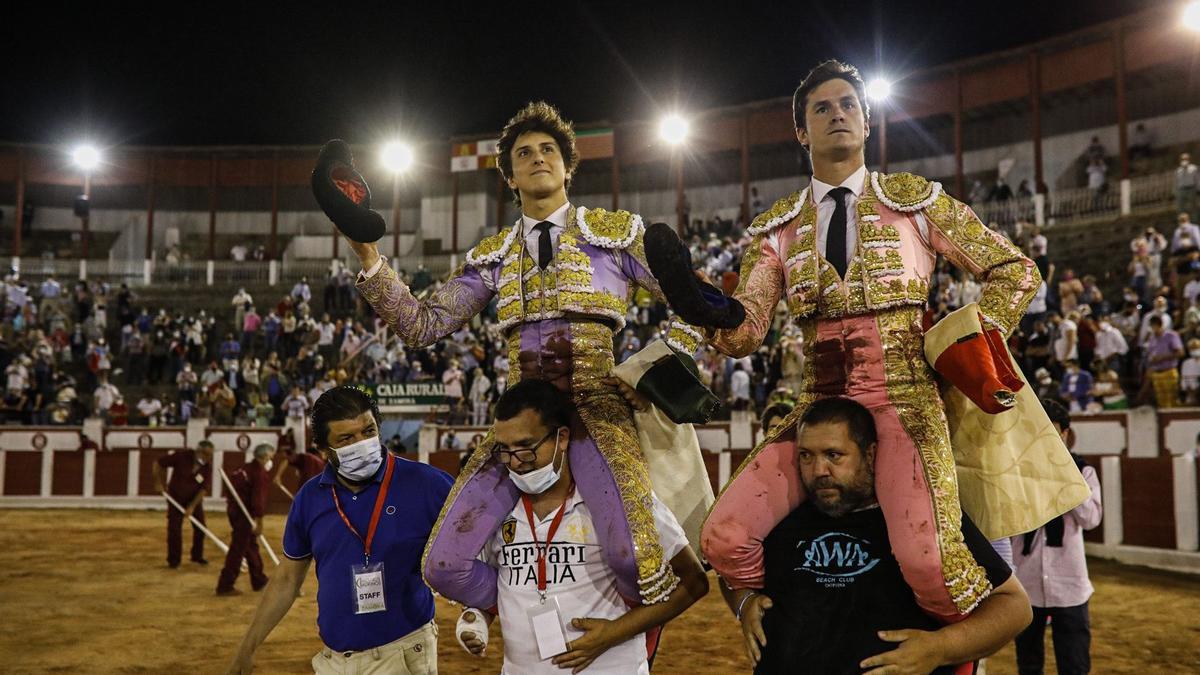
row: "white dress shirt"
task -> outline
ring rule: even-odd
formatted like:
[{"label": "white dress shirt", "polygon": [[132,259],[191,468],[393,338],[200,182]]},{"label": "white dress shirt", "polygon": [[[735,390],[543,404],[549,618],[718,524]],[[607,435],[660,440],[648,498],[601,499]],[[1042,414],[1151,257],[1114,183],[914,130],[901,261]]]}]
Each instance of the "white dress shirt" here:
[{"label": "white dress shirt", "polygon": [[[524,236],[526,248],[532,258],[536,261],[538,257],[538,244],[540,232],[534,228],[542,221],[522,213],[522,232]],[[550,232],[552,251],[557,251],[558,239],[561,232],[565,229],[570,203],[566,202],[543,220],[552,223]]]},{"label": "white dress shirt", "polygon": [[847,266],[856,253],[858,236],[858,225],[857,204],[864,187],[867,176],[866,166],[862,166],[837,186],[825,183],[814,177],[810,188],[813,200],[817,207],[817,250],[824,257],[826,253],[829,227],[837,202],[829,193],[836,187],[848,188],[851,192],[844,196],[846,211],[846,258],[845,262]]}]

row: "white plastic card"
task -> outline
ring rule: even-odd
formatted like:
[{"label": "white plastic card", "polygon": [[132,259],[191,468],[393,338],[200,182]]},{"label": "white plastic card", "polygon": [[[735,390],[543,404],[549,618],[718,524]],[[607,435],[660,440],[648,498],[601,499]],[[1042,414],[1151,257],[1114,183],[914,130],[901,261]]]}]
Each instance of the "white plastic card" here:
[{"label": "white plastic card", "polygon": [[527,611],[538,647],[540,659],[545,660],[567,651],[567,647],[558,600],[554,597],[550,597],[542,602],[528,607]]},{"label": "white plastic card", "polygon": [[362,614],[386,611],[386,604],[384,588],[383,562],[369,565],[351,565],[356,614]]}]

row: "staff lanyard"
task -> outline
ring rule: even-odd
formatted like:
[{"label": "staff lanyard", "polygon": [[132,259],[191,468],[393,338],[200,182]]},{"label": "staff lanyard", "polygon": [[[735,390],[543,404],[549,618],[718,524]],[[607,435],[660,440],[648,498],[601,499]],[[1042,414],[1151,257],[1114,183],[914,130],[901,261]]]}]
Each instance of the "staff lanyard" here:
[{"label": "staff lanyard", "polygon": [[523,495],[522,499],[531,531],[531,535],[537,552],[537,587],[541,600],[545,602],[547,585],[546,556],[549,547],[562,521],[567,503],[573,494],[574,486],[572,485],[567,495],[552,521],[545,542],[539,542],[537,537],[536,526],[531,500],[528,495]]},{"label": "staff lanyard", "polygon": [[365,560],[368,566],[371,552],[371,546],[385,501],[393,471],[395,459],[387,452],[387,465],[381,487],[376,499],[369,524],[367,536],[364,540],[362,535],[355,529],[341,507],[337,492],[336,485],[332,486],[333,501],[338,512],[346,526],[363,543]]}]

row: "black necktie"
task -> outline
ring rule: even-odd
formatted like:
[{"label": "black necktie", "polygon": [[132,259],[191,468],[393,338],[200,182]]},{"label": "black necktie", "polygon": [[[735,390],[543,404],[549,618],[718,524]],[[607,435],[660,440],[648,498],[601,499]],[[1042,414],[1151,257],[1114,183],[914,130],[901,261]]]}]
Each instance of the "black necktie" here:
[{"label": "black necktie", "polygon": [[835,200],[835,208],[829,226],[827,236],[825,257],[834,267],[840,278],[844,278],[847,266],[847,219],[845,197],[851,191],[847,188],[839,187],[831,190],[827,195]]},{"label": "black necktie", "polygon": [[553,225],[550,221],[543,221],[534,226],[534,229],[539,231],[538,248],[538,264],[540,268],[545,269],[550,262],[553,256],[553,252],[550,234],[550,230]]}]

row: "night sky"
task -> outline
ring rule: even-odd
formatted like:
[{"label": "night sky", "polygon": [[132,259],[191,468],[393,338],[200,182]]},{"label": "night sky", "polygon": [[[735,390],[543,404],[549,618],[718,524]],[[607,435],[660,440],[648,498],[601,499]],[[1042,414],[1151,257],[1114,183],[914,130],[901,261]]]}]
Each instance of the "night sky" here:
[{"label": "night sky", "polygon": [[451,135],[496,131],[524,101],[545,97],[578,122],[648,120],[667,108],[701,109],[789,95],[805,71],[828,56],[845,59],[872,73],[883,63],[894,77],[950,61],[1025,44],[1162,4],[1153,0],[1055,0],[1035,2],[733,2],[712,4],[653,2],[462,3],[460,2],[323,3],[318,10],[295,4],[272,10],[251,2],[221,10],[198,2],[186,16],[166,1],[147,6],[91,3],[86,11],[58,3],[22,3],[20,17],[9,11],[0,75],[0,142],[70,143],[86,137],[101,145],[313,145],[335,136],[366,144],[400,133],[417,141],[441,140]]}]

